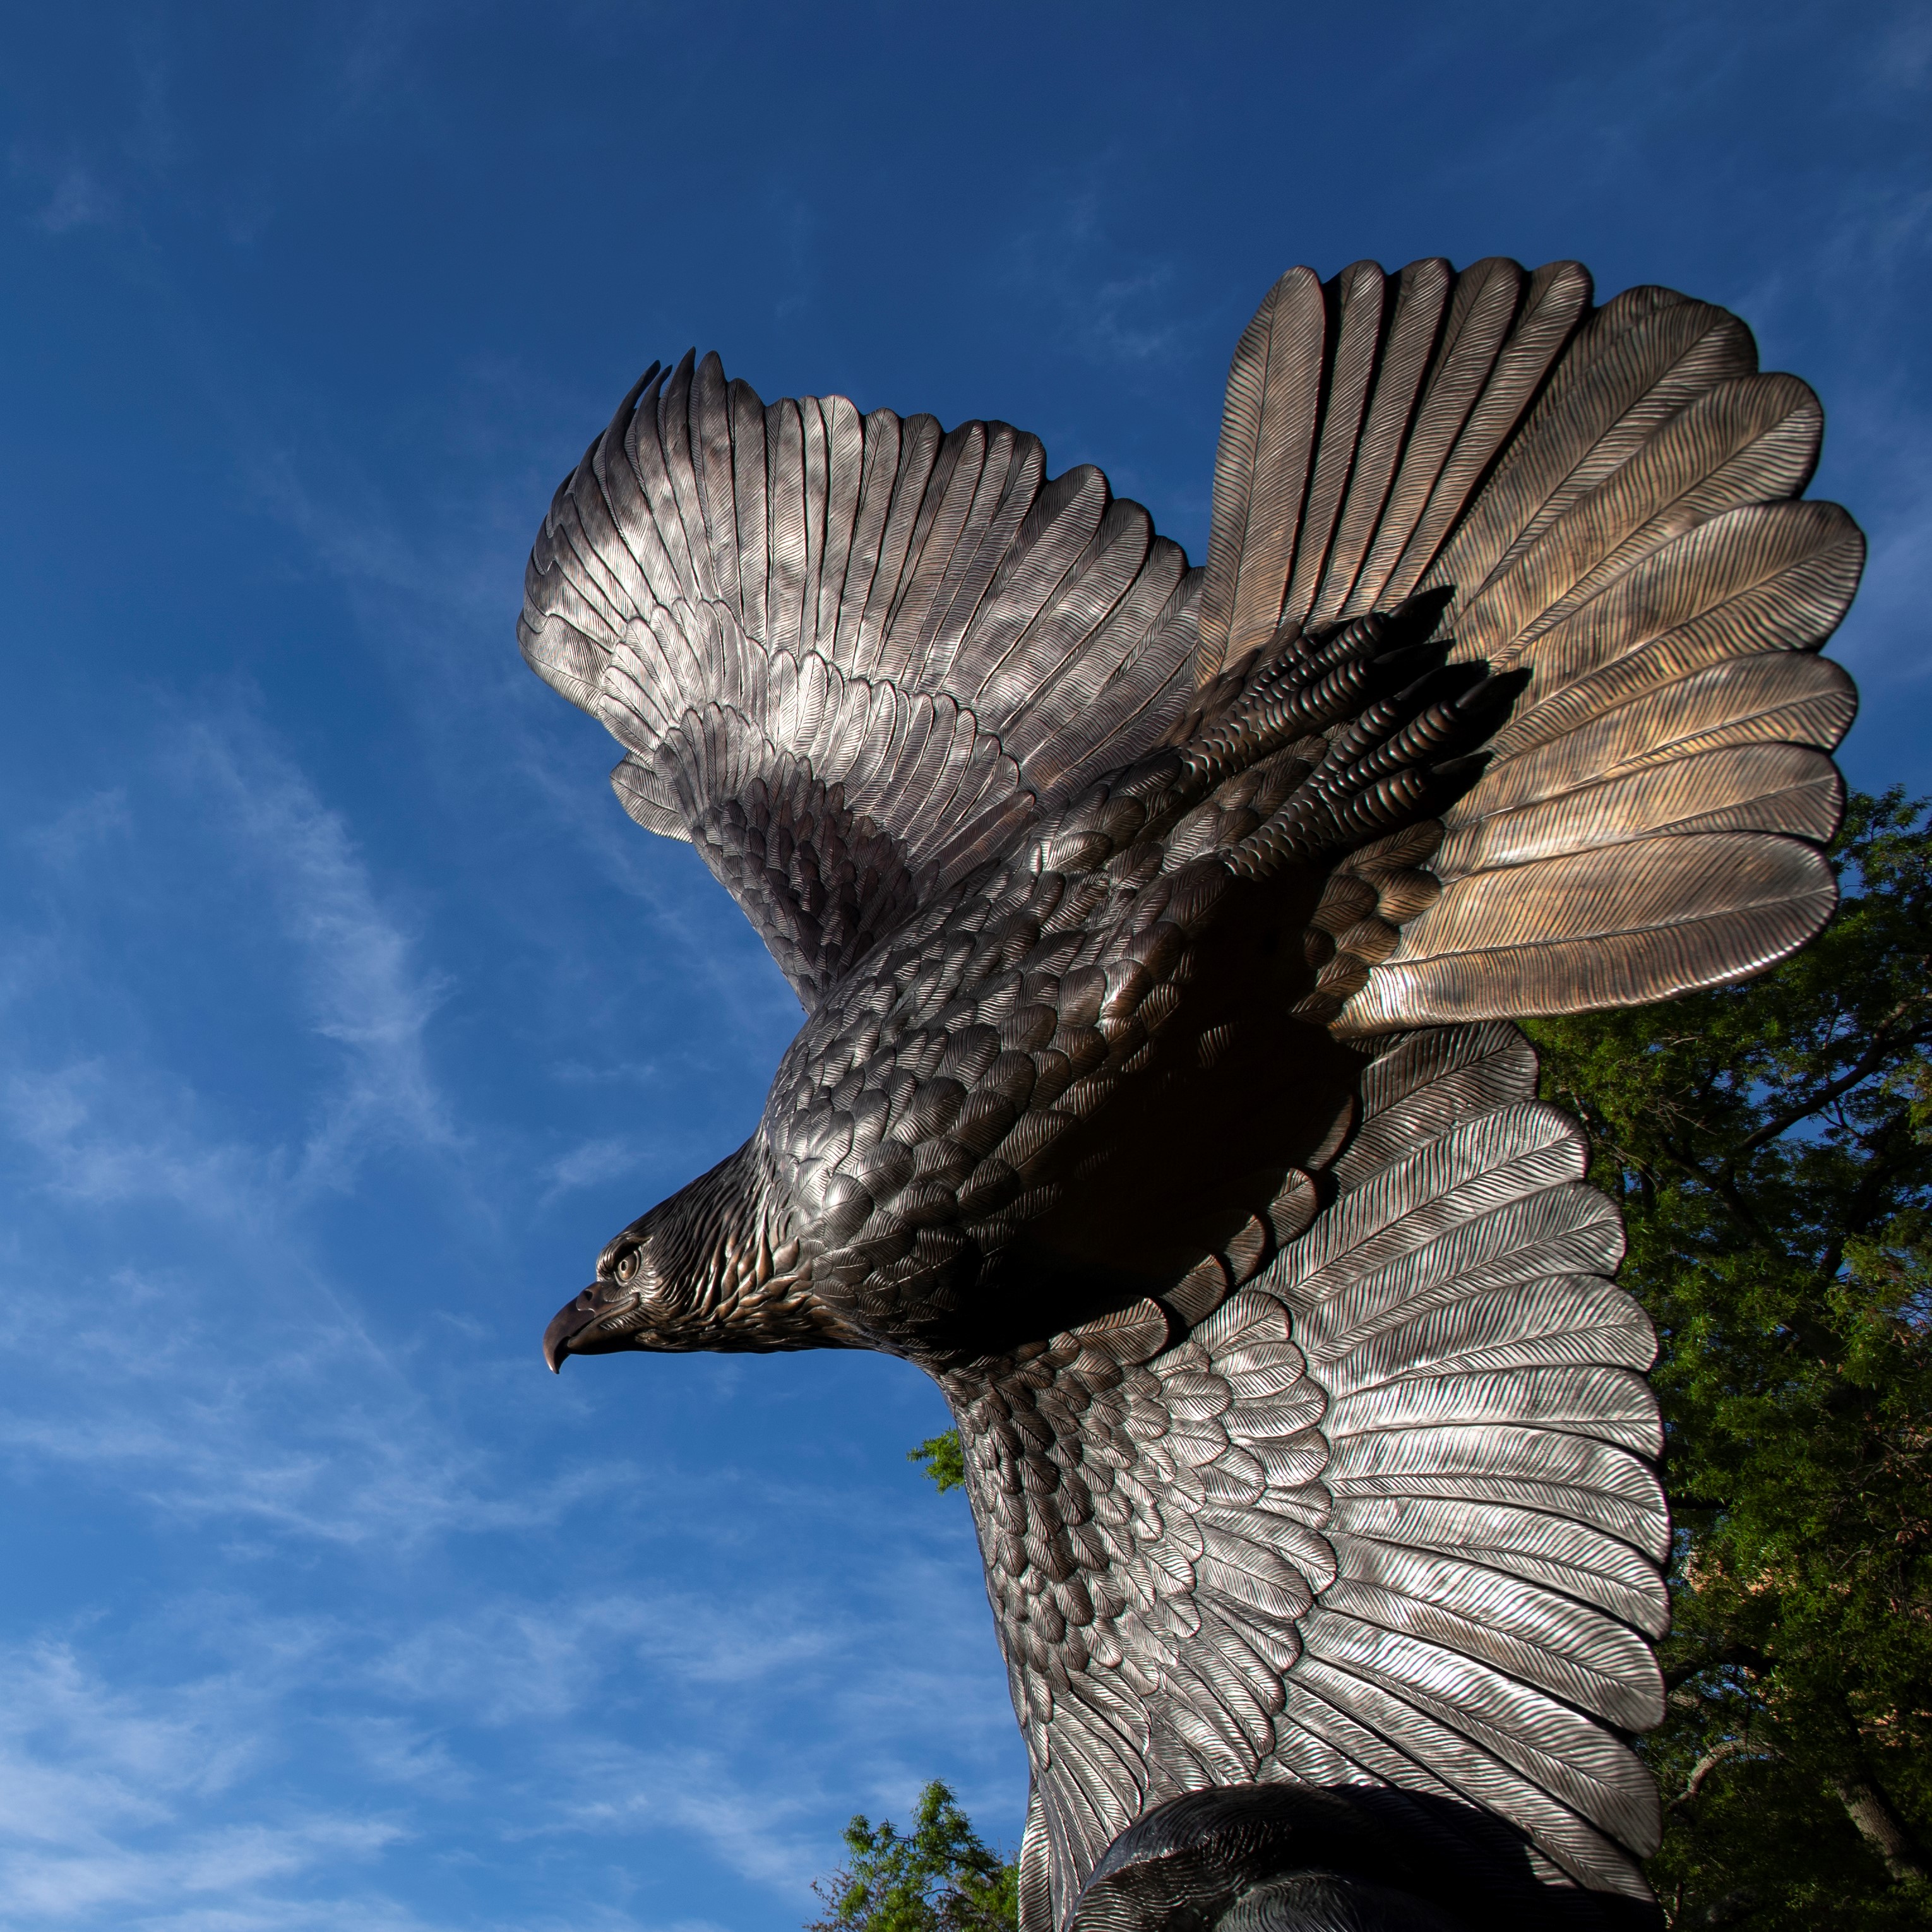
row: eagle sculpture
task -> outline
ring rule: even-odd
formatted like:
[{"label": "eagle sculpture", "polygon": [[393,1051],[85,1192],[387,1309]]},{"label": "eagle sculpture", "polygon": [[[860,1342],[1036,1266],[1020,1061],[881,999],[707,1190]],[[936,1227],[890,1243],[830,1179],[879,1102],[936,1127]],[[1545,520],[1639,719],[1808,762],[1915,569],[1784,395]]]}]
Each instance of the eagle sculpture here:
[{"label": "eagle sculpture", "polygon": [[1006,424],[862,412],[842,397],[764,402],[710,356],[646,376],[558,492],[533,550],[519,638],[530,664],[622,744],[613,784],[638,823],[693,844],[760,931],[806,1011],[746,1145],[616,1236],[544,1338],[546,1359],[623,1352],[872,1348],[925,1369],[956,1415],[994,1615],[1034,1772],[1021,1874],[1025,1932],[1119,1923],[1117,1840],[1221,1791],[1327,1804],[1354,1844],[1371,1800],[1391,1831],[1484,1820],[1548,1893],[1641,1898],[1660,1810],[1629,1738],[1659,1720],[1666,1542],[1649,1326],[1613,1280],[1622,1238],[1571,1120],[1537,1100],[1535,1060],[1511,1018],[1638,1004],[1741,980],[1801,945],[1829,915],[1850,680],[1816,652],[1852,596],[1862,539],[1841,508],[1798,498],[1819,452],[1821,412],[1803,382],[1758,370],[1749,331],[1724,310],[1648,286],[1596,307],[1582,267],[1426,261],[1283,276],[1234,351],[1202,568],[1088,466],[1050,478],[1042,443]]}]

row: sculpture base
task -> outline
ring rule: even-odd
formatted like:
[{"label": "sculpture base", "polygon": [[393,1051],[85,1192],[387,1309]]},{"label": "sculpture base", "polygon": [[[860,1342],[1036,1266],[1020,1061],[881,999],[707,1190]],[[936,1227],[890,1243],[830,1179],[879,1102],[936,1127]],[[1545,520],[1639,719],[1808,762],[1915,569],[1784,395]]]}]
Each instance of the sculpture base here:
[{"label": "sculpture base", "polygon": [[1649,1903],[1549,1882],[1520,1838],[1490,1816],[1462,1804],[1387,1788],[1269,1784],[1226,1787],[1189,1794],[1160,1806],[1115,1840],[1077,1898],[1066,1932],[1655,1932],[1661,1916]]}]

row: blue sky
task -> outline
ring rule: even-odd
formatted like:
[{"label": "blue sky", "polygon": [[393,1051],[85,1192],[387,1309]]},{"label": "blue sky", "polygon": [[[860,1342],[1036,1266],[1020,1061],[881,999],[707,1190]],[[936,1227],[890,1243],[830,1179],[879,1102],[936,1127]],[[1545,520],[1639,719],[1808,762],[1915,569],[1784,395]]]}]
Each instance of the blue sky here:
[{"label": "blue sky", "polygon": [[1856,782],[1930,788],[1932,15],[1891,4],[818,6],[16,4],[0,37],[0,529],[8,628],[0,741],[0,1928],[653,1932],[796,1927],[854,1810],[900,1816],[924,1778],[945,1775],[993,1835],[1017,1838],[1025,1782],[962,1502],[934,1497],[902,1454],[944,1417],[914,1371],[870,1357],[592,1361],[547,1376],[537,1339],[610,1233],[742,1138],[797,1009],[754,938],[690,852],[634,829],[602,783],[616,748],[523,670],[512,638],[524,555],[551,490],[644,364],[698,344],[760,389],[1012,420],[1044,436],[1055,467],[1094,460],[1198,557],[1226,358],[1256,300],[1291,262],[1580,256],[1609,293],[1658,280],[1735,307],[1828,409],[1820,492],[1847,502],[1873,540],[1866,587],[1836,646],[1866,692],[1846,762]]}]

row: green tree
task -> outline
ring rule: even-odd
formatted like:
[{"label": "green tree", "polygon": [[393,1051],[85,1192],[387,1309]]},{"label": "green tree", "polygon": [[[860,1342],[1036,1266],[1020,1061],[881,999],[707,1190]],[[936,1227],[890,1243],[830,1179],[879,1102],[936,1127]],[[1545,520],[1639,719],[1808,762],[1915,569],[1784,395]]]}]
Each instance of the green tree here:
[{"label": "green tree", "polygon": [[902,1836],[889,1820],[873,1826],[862,1814],[854,1816],[842,1834],[851,1860],[848,1867],[814,1886],[826,1910],[809,1924],[806,1932],[1017,1932],[1018,1869],[983,1843],[946,1785],[934,1780],[920,1792],[912,1830]]},{"label": "green tree", "polygon": [[921,1464],[926,1474],[940,1492],[964,1486],[965,1475],[962,1450],[956,1428],[923,1441],[908,1453],[908,1460]]},{"label": "green tree", "polygon": [[1644,1010],[1532,1024],[1548,1098],[1576,1113],[1590,1137],[1593,1180],[1620,1200],[1630,1243],[1622,1281],[1646,1306],[1659,1333],[1656,1385],[1666,1418],[1666,1478],[1676,1525],[1667,1720],[1645,1744],[1667,1801],[1667,1838],[1650,1871],[1672,1924],[1870,1932],[1932,1922],[1932,830],[1897,792],[1852,800],[1834,856],[1844,896],[1839,914],[1814,945],[1757,981]]}]

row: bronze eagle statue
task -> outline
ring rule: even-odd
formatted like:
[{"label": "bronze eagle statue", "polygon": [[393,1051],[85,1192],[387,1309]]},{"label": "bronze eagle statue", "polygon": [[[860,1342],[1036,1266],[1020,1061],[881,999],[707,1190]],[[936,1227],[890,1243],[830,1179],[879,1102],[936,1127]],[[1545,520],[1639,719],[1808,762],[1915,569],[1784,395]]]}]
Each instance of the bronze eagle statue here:
[{"label": "bronze eagle statue", "polygon": [[1009,424],[860,412],[842,397],[764,401],[712,356],[650,370],[557,493],[530,558],[519,640],[530,664],[620,742],[614,788],[641,826],[692,843],[760,931],[806,1011],[746,1145],[616,1236],[544,1338],[546,1359],[629,1351],[879,1348],[934,1376],[956,1417],[991,1600],[1034,1773],[1021,1874],[1025,1932],[1066,1926],[1112,1844],[1166,1804],[1226,1786],[1313,1786],[1498,1820],[1547,1886],[1640,1898],[1659,1805],[1628,1739],[1659,1720],[1667,1531],[1646,1319],[1613,1282],[1622,1236],[1569,1118],[1536,1100],[1534,1058],[1511,1018],[1646,1002],[1748,976],[1803,943],[1829,915],[1850,680],[1816,652],[1852,596],[1862,539],[1841,508],[1799,498],[1819,451],[1821,412],[1804,383],[1758,370],[1750,332],[1725,310],[1652,286],[1597,306],[1581,266],[1426,261],[1283,276],[1234,351],[1202,568],[1088,466],[1049,478],[1042,443]]}]

